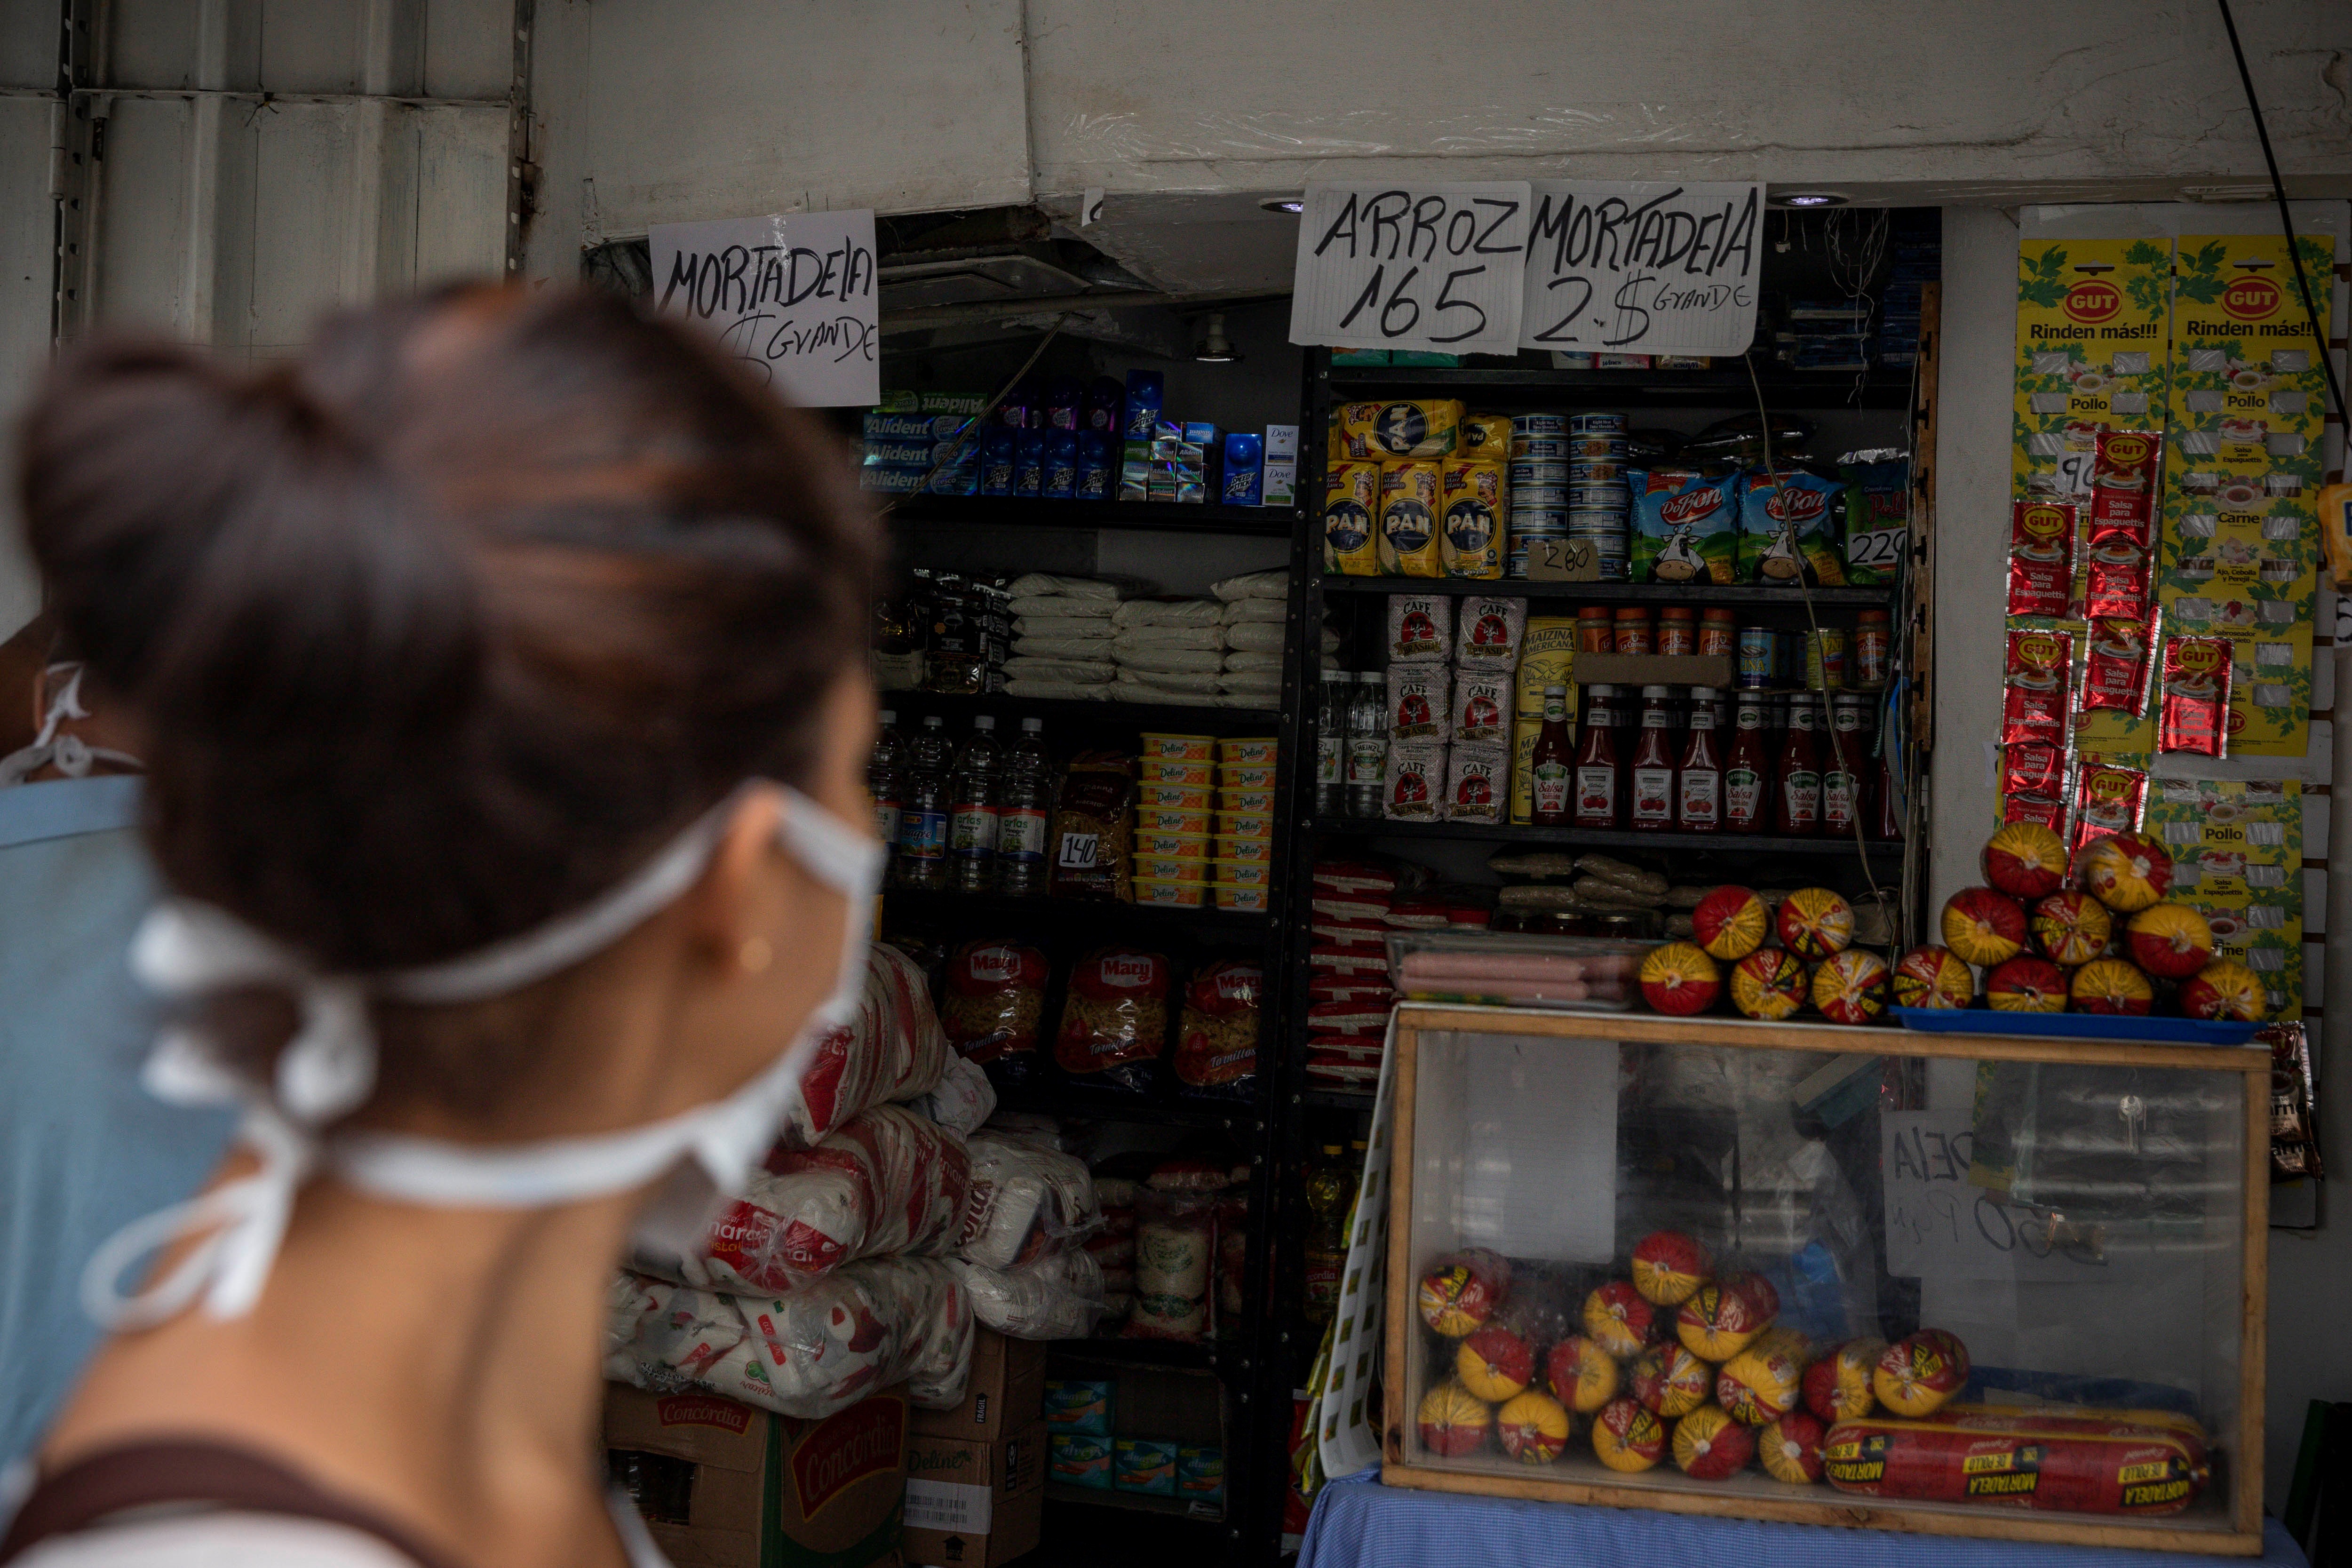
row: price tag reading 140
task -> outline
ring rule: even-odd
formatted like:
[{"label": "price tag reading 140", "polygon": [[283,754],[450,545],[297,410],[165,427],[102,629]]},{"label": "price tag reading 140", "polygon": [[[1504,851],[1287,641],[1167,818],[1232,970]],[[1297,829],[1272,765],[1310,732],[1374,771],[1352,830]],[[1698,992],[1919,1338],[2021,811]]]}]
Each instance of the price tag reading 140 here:
[{"label": "price tag reading 140", "polygon": [[1510,353],[1519,338],[1523,294],[1522,273],[1530,187],[1526,182],[1434,183],[1423,186],[1324,185],[1309,187],[1300,218],[1290,336],[1294,342],[1345,347]]}]

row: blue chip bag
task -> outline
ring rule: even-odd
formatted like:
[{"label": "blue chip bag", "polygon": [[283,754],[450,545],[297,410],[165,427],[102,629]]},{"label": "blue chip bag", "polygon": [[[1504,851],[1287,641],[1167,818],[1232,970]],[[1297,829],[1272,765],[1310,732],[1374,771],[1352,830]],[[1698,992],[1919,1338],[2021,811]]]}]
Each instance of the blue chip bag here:
[{"label": "blue chip bag", "polygon": [[1679,584],[1696,583],[1730,584],[1739,580],[1738,472],[1706,474],[1696,469],[1662,467],[1629,474],[1632,500],[1630,554],[1633,582]]}]

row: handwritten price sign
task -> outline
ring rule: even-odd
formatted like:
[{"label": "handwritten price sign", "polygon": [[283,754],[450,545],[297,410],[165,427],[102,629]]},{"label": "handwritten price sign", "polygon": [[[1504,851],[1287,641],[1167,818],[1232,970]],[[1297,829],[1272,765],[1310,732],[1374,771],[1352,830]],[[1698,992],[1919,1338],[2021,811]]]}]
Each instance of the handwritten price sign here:
[{"label": "handwritten price sign", "polygon": [[1304,344],[1466,353],[1514,353],[1520,337],[1521,277],[1531,187],[1524,182],[1433,184],[1420,186],[1321,185],[1308,187],[1300,218],[1290,340]]},{"label": "handwritten price sign", "polygon": [[1763,205],[1760,184],[1544,181],[1533,183],[1520,347],[1563,351],[1741,355],[1753,339]]},{"label": "handwritten price sign", "polygon": [[879,401],[878,329],[874,213],[864,209],[653,226],[649,235],[656,308],[709,326],[729,350],[789,401],[806,406],[869,406]]}]

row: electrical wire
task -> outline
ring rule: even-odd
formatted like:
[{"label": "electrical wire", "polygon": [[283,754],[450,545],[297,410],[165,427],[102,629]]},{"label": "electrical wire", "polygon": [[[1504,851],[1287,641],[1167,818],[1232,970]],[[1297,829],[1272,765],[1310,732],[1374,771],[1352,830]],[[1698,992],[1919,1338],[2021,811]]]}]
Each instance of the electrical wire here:
[{"label": "electrical wire", "polygon": [[[1742,355],[1757,401],[1765,470],[1777,494],[1784,484],[1772,455],[1770,420],[1761,385],[1751,356]],[[1795,578],[1811,635],[1813,657],[1822,668],[1822,699],[1825,721],[1828,706],[1827,670],[1820,626],[1801,559]],[[1886,896],[1876,881],[1872,869],[1861,810],[1849,815],[1861,869],[1874,902],[1884,911],[1887,909]],[[1851,766],[1835,740],[1834,728],[1829,728],[1831,752],[1843,766]],[[1794,523],[1788,524],[1794,547]],[[1899,921],[1905,912],[1898,909],[1894,912]],[[1860,796],[1857,773],[1856,798]]]},{"label": "electrical wire", "polygon": [[2217,0],[2266,165],[2303,305],[2315,342],[2340,426],[2347,439],[2352,439],[2352,419],[2347,419],[2345,398],[2328,344],[2321,329],[2283,182],[2228,0]]}]

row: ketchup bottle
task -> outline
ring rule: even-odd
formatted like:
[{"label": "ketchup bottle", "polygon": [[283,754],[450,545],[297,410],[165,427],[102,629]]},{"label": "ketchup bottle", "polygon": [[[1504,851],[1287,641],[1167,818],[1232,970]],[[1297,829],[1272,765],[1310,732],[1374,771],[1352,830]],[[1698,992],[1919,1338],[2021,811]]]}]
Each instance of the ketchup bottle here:
[{"label": "ketchup bottle", "polygon": [[1688,738],[1676,772],[1675,824],[1685,833],[1716,833],[1723,825],[1723,769],[1715,748],[1716,702],[1718,694],[1713,689],[1695,688],[1691,693]]},{"label": "ketchup bottle", "polygon": [[1617,722],[1613,688],[1606,684],[1591,685],[1584,731],[1575,759],[1572,821],[1580,828],[1614,829],[1624,826],[1624,804],[1621,764],[1612,734]]},{"label": "ketchup bottle", "polygon": [[1772,768],[1766,742],[1766,701],[1761,693],[1743,691],[1737,704],[1735,731],[1723,775],[1723,814],[1726,828],[1734,833],[1755,834],[1764,831],[1770,811]]},{"label": "ketchup bottle", "polygon": [[1816,742],[1815,697],[1810,692],[1792,694],[1790,709],[1790,724],[1778,768],[1779,784],[1773,821],[1776,833],[1790,837],[1811,837],[1820,833],[1822,800],[1822,773]]},{"label": "ketchup bottle", "polygon": [[1675,817],[1675,749],[1674,744],[1675,715],[1671,689],[1662,684],[1643,687],[1640,725],[1631,772],[1630,827],[1641,831],[1664,831],[1673,828]]},{"label": "ketchup bottle", "polygon": [[1574,774],[1574,753],[1570,734],[1564,686],[1549,686],[1545,689],[1542,721],[1530,760],[1531,784],[1530,824],[1537,826],[1564,826],[1570,822]]},{"label": "ketchup bottle", "polygon": [[1868,709],[1869,698],[1842,693],[1832,699],[1829,752],[1822,776],[1822,831],[1834,837],[1853,837],[1859,823],[1868,820],[1870,773]]}]

